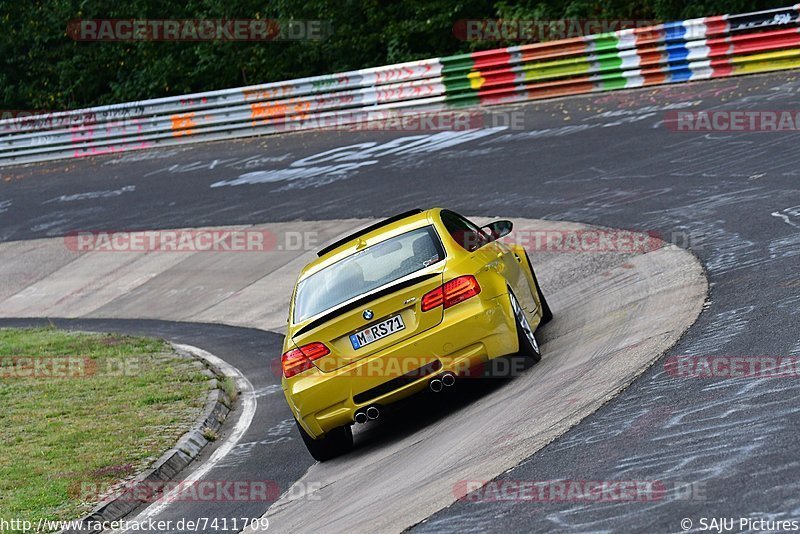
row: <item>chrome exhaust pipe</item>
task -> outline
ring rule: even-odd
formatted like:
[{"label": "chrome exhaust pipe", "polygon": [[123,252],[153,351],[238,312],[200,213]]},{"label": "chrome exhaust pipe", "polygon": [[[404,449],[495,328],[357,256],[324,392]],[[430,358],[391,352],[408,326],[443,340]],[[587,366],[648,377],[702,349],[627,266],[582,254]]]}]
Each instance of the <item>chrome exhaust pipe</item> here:
[{"label": "chrome exhaust pipe", "polygon": [[456,377],[453,373],[447,372],[442,375],[441,380],[442,384],[446,387],[450,387],[454,385],[456,381]]},{"label": "chrome exhaust pipe", "polygon": [[367,422],[368,418],[367,414],[362,411],[358,411],[360,412],[356,412],[355,416],[354,416],[356,423],[361,424],[363,424]]},{"label": "chrome exhaust pipe", "polygon": [[371,406],[366,409],[366,416],[367,416],[369,420],[374,420],[378,418],[380,414],[380,413],[379,409],[375,406]]},{"label": "chrome exhaust pipe", "polygon": [[440,392],[443,388],[443,384],[441,380],[438,378],[434,378],[429,381],[429,386],[432,391],[436,393]]}]

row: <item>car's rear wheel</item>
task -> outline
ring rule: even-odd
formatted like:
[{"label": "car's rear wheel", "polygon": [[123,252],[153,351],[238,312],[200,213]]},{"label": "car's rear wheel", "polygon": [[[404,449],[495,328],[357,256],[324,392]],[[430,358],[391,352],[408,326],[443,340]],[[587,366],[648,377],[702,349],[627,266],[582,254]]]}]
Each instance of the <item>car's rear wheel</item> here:
[{"label": "car's rear wheel", "polygon": [[525,254],[527,263],[530,268],[532,276],[542,310],[542,316],[540,325],[546,324],[552,320],[553,316],[552,312],[539,286],[538,281],[530,260],[526,250]]},{"label": "car's rear wheel", "polygon": [[517,332],[519,343],[519,353],[529,357],[535,362],[540,361],[541,357],[537,340],[525,313],[518,301],[512,292],[509,292],[512,310],[515,318]]},{"label": "car's rear wheel", "polygon": [[323,462],[346,453],[353,449],[353,439],[351,427],[347,425],[331,430],[323,437],[319,439],[315,439],[309,435],[296,420],[297,427],[308,450],[314,459]]}]

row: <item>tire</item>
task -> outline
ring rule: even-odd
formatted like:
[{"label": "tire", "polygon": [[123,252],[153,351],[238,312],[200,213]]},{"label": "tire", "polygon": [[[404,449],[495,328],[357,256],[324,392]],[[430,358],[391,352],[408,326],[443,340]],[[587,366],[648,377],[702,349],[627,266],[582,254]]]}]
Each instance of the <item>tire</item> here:
[{"label": "tire", "polygon": [[519,353],[530,358],[535,363],[541,361],[541,356],[535,335],[523,310],[513,293],[509,291],[511,307],[515,318],[516,328],[519,344]]},{"label": "tire", "polygon": [[329,431],[323,438],[315,439],[308,434],[296,419],[296,425],[309,452],[314,459],[321,462],[326,461],[346,453],[353,449],[353,439],[351,427],[347,425]]},{"label": "tire", "polygon": [[542,316],[540,325],[544,325],[551,321],[553,317],[552,312],[539,286],[538,281],[526,250],[525,254],[526,260],[529,266],[534,283],[541,306],[542,310]]}]

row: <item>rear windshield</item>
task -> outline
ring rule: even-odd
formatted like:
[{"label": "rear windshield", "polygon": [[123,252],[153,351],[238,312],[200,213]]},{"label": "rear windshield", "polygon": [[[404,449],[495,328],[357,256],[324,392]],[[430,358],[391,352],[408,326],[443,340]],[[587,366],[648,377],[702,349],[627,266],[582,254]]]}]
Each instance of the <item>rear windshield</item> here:
[{"label": "rear windshield", "polygon": [[432,225],[407,232],[364,249],[327,267],[303,280],[297,286],[294,308],[294,322],[298,323],[363,294],[374,290],[444,259],[444,253],[439,239]]}]

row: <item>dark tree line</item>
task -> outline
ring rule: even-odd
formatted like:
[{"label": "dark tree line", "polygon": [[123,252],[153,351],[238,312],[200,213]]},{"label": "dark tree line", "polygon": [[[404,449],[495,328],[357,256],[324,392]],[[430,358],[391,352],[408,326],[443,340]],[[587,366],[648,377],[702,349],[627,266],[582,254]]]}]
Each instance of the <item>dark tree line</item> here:
[{"label": "dark tree line", "polygon": [[[517,2],[509,0],[365,0],[128,0],[120,3],[103,0],[0,0],[0,110],[57,110],[181,94],[281,80],[458,53],[519,43],[515,42],[471,42],[457,39],[453,29],[457,20],[501,18],[535,20],[575,19],[676,20],[713,14],[746,12],[791,4],[787,1],[699,0],[524,0]],[[332,34],[324,40],[267,42],[180,42],[170,41],[80,42],[68,37],[67,28],[70,19],[242,19],[321,20],[330,22]]]}]

